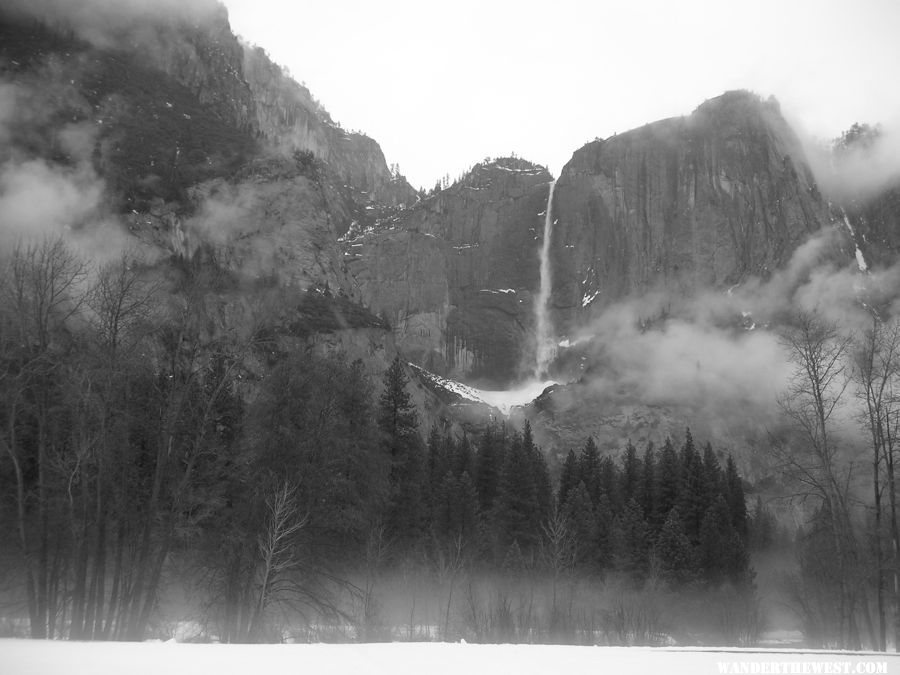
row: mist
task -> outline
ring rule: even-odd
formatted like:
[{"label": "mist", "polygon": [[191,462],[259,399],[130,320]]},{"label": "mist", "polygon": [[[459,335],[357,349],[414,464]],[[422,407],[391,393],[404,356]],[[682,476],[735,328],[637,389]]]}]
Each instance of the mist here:
[{"label": "mist", "polygon": [[[589,344],[593,363],[600,365],[587,373],[584,379],[596,393],[633,398],[650,405],[686,407],[718,427],[743,428],[755,424],[762,429],[778,422],[778,397],[784,392],[794,369],[780,333],[801,312],[816,313],[836,325],[841,334],[851,338],[870,326],[874,314],[886,320],[900,311],[900,265],[861,271],[849,251],[847,232],[838,224],[819,231],[796,250],[787,266],[765,281],[755,277],[727,290],[706,290],[687,298],[658,290],[608,306],[575,337],[576,342]],[[841,414],[842,421],[850,421],[852,410]]]},{"label": "mist", "polygon": [[100,48],[124,46],[133,40],[141,25],[149,22],[174,21],[201,22],[225,10],[217,0],[6,0],[7,9],[16,15],[28,17],[45,22],[49,25],[71,30],[79,37]]},{"label": "mist", "polygon": [[787,107],[783,107],[782,112],[799,139],[818,186],[827,199],[839,205],[845,205],[854,200],[867,202],[900,182],[900,118],[893,116],[887,120],[856,120],[859,125],[869,124],[874,128],[875,134],[858,143],[853,143],[847,147],[835,147],[840,138],[824,139],[807,131],[802,120]]},{"label": "mist", "polygon": [[[103,262],[135,246],[109,207],[106,183],[93,166],[92,155],[98,140],[98,130],[92,121],[66,123],[55,127],[45,124],[60,108],[73,102],[73,93],[61,90],[57,82],[43,88],[23,82],[0,81],[0,139],[6,143],[0,153],[0,246],[7,248],[24,239],[62,237],[82,255],[97,262]],[[42,157],[15,143],[24,139],[29,142],[32,137],[40,137]],[[58,157],[59,161],[47,159],[50,155]]]}]

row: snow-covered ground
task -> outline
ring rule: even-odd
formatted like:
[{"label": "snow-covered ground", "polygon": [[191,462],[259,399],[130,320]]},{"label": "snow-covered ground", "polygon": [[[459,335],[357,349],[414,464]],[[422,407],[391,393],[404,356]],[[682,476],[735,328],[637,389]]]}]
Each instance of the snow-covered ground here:
[{"label": "snow-covered ground", "polygon": [[287,674],[291,673],[391,675],[418,674],[438,675],[513,674],[517,675],[657,673],[667,675],[697,675],[730,673],[900,673],[900,656],[893,654],[791,651],[664,649],[633,647],[583,647],[532,645],[479,645],[436,643],[269,645],[233,645],[162,643],[89,643],[18,640],[0,640],[0,671],[5,675],[82,675],[172,675]]},{"label": "snow-covered ground", "polygon": [[480,398],[488,404],[500,410],[503,414],[508,415],[513,407],[526,405],[539,396],[548,387],[558,383],[548,380],[531,380],[512,389],[499,391],[477,390]]},{"label": "snow-covered ground", "polygon": [[463,400],[478,403],[482,403],[495,408],[507,416],[513,407],[526,405],[539,396],[547,387],[558,383],[548,380],[530,380],[511,389],[498,391],[480,389],[436,375],[412,363],[408,364],[425,379],[442,388],[457,395]]}]

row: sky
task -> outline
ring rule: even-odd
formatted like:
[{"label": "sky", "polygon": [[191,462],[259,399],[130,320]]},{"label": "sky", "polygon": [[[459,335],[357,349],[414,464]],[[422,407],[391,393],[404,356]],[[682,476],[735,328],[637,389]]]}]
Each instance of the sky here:
[{"label": "sky", "polygon": [[430,187],[445,173],[454,179],[485,157],[515,154],[548,167],[555,176],[576,149],[596,137],[606,137],[661,118],[691,113],[700,103],[729,89],[745,88],[778,98],[786,115],[812,135],[831,139],[856,121],[891,123],[900,117],[900,39],[900,3],[895,0],[652,0],[606,1],[458,0],[442,4],[408,0],[333,0],[329,2],[298,2],[294,0],[226,0],[233,29],[247,41],[262,46],[312,92],[344,128],[362,131],[379,142],[389,163],[396,163],[415,187]]}]

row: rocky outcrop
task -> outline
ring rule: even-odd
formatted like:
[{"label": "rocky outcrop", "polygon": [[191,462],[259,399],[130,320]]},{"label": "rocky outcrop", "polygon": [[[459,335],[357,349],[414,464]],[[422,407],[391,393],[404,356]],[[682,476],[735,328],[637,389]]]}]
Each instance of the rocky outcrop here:
[{"label": "rocky outcrop", "polygon": [[346,248],[345,259],[349,272],[366,304],[386,319],[394,329],[395,337],[406,358],[432,371],[446,372],[448,368],[444,348],[444,338],[450,307],[445,245],[435,236],[412,231],[394,229],[356,238]]},{"label": "rocky outcrop", "polygon": [[590,306],[600,307],[624,296],[660,286],[685,294],[702,287],[734,285],[751,276],[766,276],[780,266],[806,236],[830,221],[827,206],[819,195],[798,140],[780,114],[777,102],[764,102],[751,93],[737,91],[706,101],[691,116],[660,121],[611,138],[592,142],[577,151],[562,172],[556,188],[554,214],[558,220],[552,245],[554,283],[552,304],[560,331],[577,323]]},{"label": "rocky outcrop", "polygon": [[523,358],[533,350],[533,297],[539,284],[538,255],[543,227],[543,215],[552,178],[546,169],[522,160],[508,158],[480,164],[452,187],[435,192],[382,227],[347,241],[349,266],[365,303],[387,316],[396,329],[399,347],[427,370],[465,381],[479,380],[499,388],[515,379],[523,369]]},{"label": "rocky outcrop", "polygon": [[346,182],[355,189],[363,193],[364,200],[393,205],[410,204],[415,200],[415,192],[404,178],[391,175],[380,147],[375,141],[363,134],[347,132],[334,123],[328,113],[306,88],[295,81],[280,67],[272,62],[262,48],[244,45],[242,70],[255,104],[255,127],[273,152],[287,154],[295,150],[308,150],[327,163]]}]

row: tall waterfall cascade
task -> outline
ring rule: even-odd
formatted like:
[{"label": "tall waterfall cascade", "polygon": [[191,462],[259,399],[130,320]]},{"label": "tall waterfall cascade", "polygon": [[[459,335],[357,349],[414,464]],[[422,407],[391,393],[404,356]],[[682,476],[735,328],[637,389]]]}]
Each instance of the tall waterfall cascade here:
[{"label": "tall waterfall cascade", "polygon": [[552,273],[550,261],[550,249],[554,222],[552,216],[552,205],[556,179],[550,183],[549,193],[545,213],[544,231],[542,245],[540,251],[540,285],[539,292],[535,301],[536,341],[534,376],[538,379],[546,377],[549,366],[556,354],[557,348],[554,338],[552,324],[549,313],[549,308],[552,286]]}]

